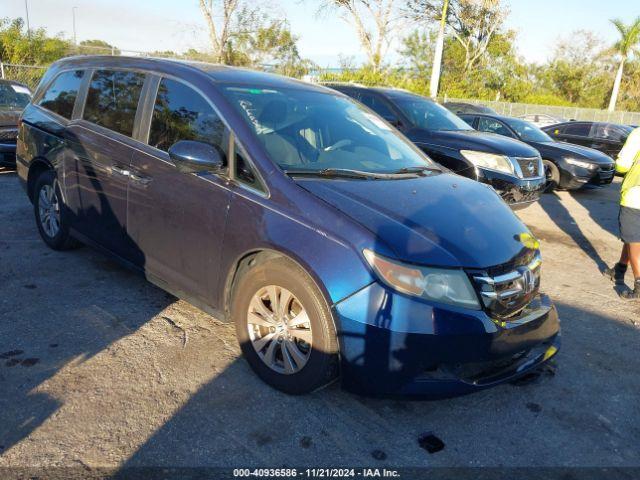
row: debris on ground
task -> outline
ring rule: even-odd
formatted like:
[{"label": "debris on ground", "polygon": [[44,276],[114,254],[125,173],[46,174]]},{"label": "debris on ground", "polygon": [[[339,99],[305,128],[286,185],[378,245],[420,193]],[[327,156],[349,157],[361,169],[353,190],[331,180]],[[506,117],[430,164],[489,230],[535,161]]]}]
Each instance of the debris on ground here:
[{"label": "debris on ground", "polygon": [[431,454],[436,453],[444,449],[445,445],[443,441],[431,432],[428,432],[421,435],[418,439],[419,446],[424,449]]}]

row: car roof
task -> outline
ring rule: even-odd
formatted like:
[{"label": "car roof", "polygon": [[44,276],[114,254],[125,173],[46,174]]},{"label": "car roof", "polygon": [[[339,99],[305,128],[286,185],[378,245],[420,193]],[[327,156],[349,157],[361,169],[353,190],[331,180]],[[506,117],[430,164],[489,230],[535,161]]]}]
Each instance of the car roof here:
[{"label": "car roof", "polygon": [[444,102],[443,105],[454,106],[475,106],[475,104],[463,102]]},{"label": "car roof", "polygon": [[301,88],[322,91],[328,93],[335,93],[335,91],[322,86],[275,74],[258,71],[247,68],[187,60],[149,57],[94,55],[67,57],[54,63],[57,68],[71,67],[80,68],[126,68],[165,72],[173,70],[178,76],[180,72],[195,71],[203,72],[216,82],[223,83],[246,84],[277,88]]},{"label": "car roof", "polygon": [[507,123],[511,120],[515,120],[522,121],[524,120],[521,118],[498,115],[483,113],[470,112],[468,113],[464,112],[466,113],[460,113],[460,115],[472,116],[477,117],[485,117],[499,120]]}]

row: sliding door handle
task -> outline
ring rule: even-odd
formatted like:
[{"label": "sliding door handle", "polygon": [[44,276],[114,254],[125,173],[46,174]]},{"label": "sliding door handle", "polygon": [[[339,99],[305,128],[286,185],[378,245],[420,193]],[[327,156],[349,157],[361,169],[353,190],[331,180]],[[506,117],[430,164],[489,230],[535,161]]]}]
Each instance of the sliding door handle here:
[{"label": "sliding door handle", "polygon": [[127,169],[116,165],[112,165],[111,167],[111,171],[112,173],[116,173],[123,176],[130,176],[131,174],[130,170]]},{"label": "sliding door handle", "polygon": [[131,172],[129,172],[129,178],[133,181],[143,186],[149,185],[148,184],[153,180],[149,177]]}]

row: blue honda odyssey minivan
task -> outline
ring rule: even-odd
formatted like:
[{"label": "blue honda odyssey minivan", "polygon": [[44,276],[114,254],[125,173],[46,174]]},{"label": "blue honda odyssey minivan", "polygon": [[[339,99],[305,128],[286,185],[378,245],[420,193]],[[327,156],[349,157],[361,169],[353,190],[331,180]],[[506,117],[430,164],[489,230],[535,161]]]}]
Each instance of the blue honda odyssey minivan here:
[{"label": "blue honda odyssey minivan", "polygon": [[552,358],[560,346],[557,311],[540,289],[541,260],[537,242],[493,189],[440,168],[388,123],[357,102],[333,90],[274,75],[222,66],[155,59],[98,56],[68,58],[57,62],[47,71],[20,122],[17,150],[17,171],[33,204],[36,223],[43,241],[57,251],[86,243],[138,271],[161,288],[221,318],[234,322],[244,357],[264,382],[291,395],[310,392],[340,377],[345,388],[368,394],[442,397],[471,392],[517,378]]}]

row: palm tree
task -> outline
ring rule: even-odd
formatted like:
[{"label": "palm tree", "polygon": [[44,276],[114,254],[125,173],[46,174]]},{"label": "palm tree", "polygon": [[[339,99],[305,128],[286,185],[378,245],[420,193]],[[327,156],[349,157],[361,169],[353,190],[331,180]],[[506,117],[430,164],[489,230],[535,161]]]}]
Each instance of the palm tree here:
[{"label": "palm tree", "polygon": [[640,16],[628,25],[624,24],[621,19],[613,19],[611,21],[620,34],[620,38],[613,47],[613,51],[620,57],[620,61],[613,88],[608,110],[611,112],[615,110],[618,95],[622,78],[625,63],[632,53],[638,52],[638,43],[640,43]]}]

